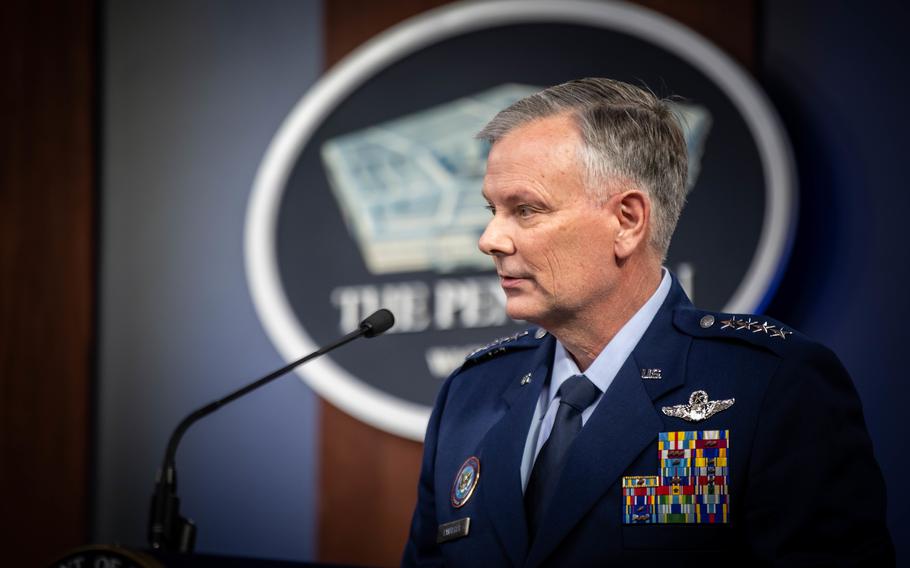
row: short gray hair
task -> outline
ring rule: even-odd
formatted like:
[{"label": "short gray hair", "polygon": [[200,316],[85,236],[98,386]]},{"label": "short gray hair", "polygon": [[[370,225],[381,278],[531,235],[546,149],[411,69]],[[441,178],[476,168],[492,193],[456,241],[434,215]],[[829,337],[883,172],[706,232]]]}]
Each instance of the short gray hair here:
[{"label": "short gray hair", "polygon": [[605,190],[611,180],[631,181],[648,194],[652,203],[652,221],[651,246],[664,258],[686,198],[688,157],[685,139],[679,120],[668,99],[660,99],[648,90],[615,80],[600,78],[585,78],[554,86],[524,98],[500,112],[476,136],[493,144],[514,129],[532,121],[569,112],[575,118],[582,141],[580,152],[589,191],[595,200],[602,203],[611,195]]}]

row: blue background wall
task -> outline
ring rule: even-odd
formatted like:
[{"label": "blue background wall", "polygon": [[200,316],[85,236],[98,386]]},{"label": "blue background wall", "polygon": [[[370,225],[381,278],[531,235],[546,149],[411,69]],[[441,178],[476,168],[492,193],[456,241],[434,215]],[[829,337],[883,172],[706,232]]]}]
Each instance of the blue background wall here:
[{"label": "blue background wall", "polygon": [[902,139],[910,127],[905,101],[908,11],[905,2],[791,2],[776,0],[765,3],[758,78],[781,113],[794,146],[800,182],[800,211],[798,232],[790,264],[777,295],[767,311],[833,348],[853,377],[864,404],[866,419],[889,489],[889,523],[902,560],[910,559],[910,526],[906,515],[910,502],[903,488],[907,465],[906,452],[901,450],[909,389],[904,371],[903,343],[908,337],[904,322],[910,313],[910,298],[904,289],[910,277],[907,230],[910,200],[906,178],[907,150]]},{"label": "blue background wall", "polygon": [[[98,436],[94,541],[143,545],[153,479],[171,429],[190,411],[284,364],[260,327],[246,286],[243,259],[243,226],[249,190],[265,148],[288,111],[317,77],[322,68],[321,3],[290,1],[247,2],[243,1],[144,2],[117,0],[104,4],[102,136],[102,226]],[[199,523],[198,551],[300,559],[315,557],[315,397],[300,381],[288,379],[269,386],[190,429],[177,456],[183,511]]]},{"label": "blue background wall", "polygon": [[[189,410],[281,364],[255,317],[243,275],[242,234],[246,202],[257,164],[283,117],[318,76],[321,65],[321,2],[235,1],[176,3],[106,2],[103,11],[101,302],[94,541],[142,544],[153,475],[170,429]],[[910,395],[901,353],[910,303],[902,288],[908,277],[905,228],[909,211],[905,177],[907,117],[904,100],[907,11],[897,2],[841,3],[770,0],[760,3],[756,77],[782,115],[794,146],[801,188],[799,227],[791,262],[768,312],[836,349],[856,382],[889,487],[891,528],[902,559],[909,555],[908,499],[901,490],[906,463],[901,445],[903,403]],[[184,510],[199,522],[199,551],[299,559],[315,558],[314,395],[299,381],[289,379],[275,384],[191,429],[178,456]]]}]

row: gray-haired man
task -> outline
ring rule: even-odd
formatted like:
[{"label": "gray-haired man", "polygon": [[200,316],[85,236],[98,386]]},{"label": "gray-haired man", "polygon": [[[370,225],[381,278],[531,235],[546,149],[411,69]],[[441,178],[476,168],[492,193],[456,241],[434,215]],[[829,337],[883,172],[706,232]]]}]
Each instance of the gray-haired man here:
[{"label": "gray-haired man", "polygon": [[493,215],[478,245],[493,258],[506,295],[508,315],[538,326],[472,354],[442,387],[427,433],[417,506],[403,564],[477,566],[705,565],[710,562],[785,565],[893,565],[893,551],[884,521],[884,488],[852,383],[835,356],[824,347],[766,317],[704,312],[693,307],[673,276],[661,266],[685,199],[686,149],[681,129],[669,105],[644,89],[608,79],[584,79],[553,87],[524,99],[499,113],[478,135],[492,142],[483,189]]}]

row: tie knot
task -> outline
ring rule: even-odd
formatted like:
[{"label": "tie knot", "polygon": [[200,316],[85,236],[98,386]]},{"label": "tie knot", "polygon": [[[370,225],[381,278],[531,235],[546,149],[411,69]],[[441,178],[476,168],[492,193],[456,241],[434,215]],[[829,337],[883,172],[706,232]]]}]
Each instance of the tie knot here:
[{"label": "tie knot", "polygon": [[560,398],[560,403],[566,403],[580,412],[592,404],[600,393],[599,389],[584,375],[574,375],[565,381],[560,387],[557,394]]}]

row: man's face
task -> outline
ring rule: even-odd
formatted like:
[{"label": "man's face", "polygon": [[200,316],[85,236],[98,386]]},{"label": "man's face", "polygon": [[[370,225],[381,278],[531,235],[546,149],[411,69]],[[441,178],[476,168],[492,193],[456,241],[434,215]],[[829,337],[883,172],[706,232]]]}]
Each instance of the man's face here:
[{"label": "man's face", "polygon": [[572,117],[562,115],[533,121],[514,130],[494,144],[489,156],[482,192],[493,210],[493,216],[479,241],[480,250],[493,257],[507,300],[506,311],[511,318],[525,320],[550,328],[573,320],[576,315],[605,303],[615,285],[617,270],[613,245],[619,222],[610,214],[612,199],[603,206],[596,205],[586,194],[582,164],[579,155],[581,140]]}]

